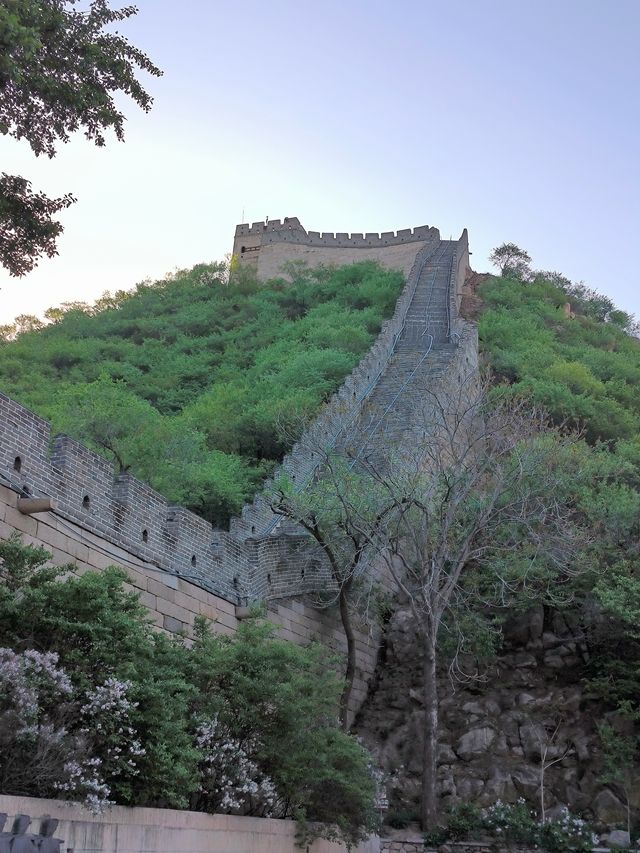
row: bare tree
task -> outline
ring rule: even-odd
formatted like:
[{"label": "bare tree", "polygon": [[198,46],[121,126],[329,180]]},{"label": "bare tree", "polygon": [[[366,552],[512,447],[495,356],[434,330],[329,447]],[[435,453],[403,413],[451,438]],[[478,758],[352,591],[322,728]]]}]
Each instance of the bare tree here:
[{"label": "bare tree", "polygon": [[[439,723],[438,669],[448,662],[453,677],[475,678],[463,665],[463,653],[474,645],[467,628],[471,622],[488,625],[488,616],[516,601],[542,595],[556,604],[569,595],[571,577],[579,570],[575,557],[589,539],[573,509],[572,493],[588,450],[577,437],[551,426],[542,412],[524,401],[489,401],[486,387],[472,378],[456,392],[441,390],[429,394],[421,422],[418,417],[400,446],[387,453],[383,437],[368,457],[359,455],[349,463],[326,454],[313,486],[299,493],[280,487],[274,508],[303,526],[326,553],[339,597],[348,650],[347,672],[342,707],[344,724],[355,664],[355,643],[349,615],[349,600],[357,573],[382,569],[391,585],[410,603],[423,656],[422,683],[424,718],[422,793],[422,824],[425,829],[437,824],[436,765]],[[456,651],[447,659],[452,637]]]},{"label": "bare tree", "polygon": [[566,722],[563,714],[546,706],[537,713],[534,713],[529,723],[520,729],[521,737],[526,742],[525,751],[538,760],[539,764],[539,782],[538,791],[540,820],[542,824],[546,823],[546,808],[545,803],[547,772],[550,768],[561,762],[568,756],[575,752],[574,746],[566,736],[565,726]]},{"label": "bare tree", "polygon": [[[581,454],[587,452],[577,437],[552,428],[543,413],[526,402],[507,400],[489,405],[485,388],[471,382],[456,392],[433,392],[426,408],[422,434],[404,442],[402,452],[384,462],[365,461],[365,470],[378,489],[386,492],[385,525],[369,526],[366,532],[371,544],[380,552],[396,587],[410,604],[423,654],[422,680],[424,713],[422,796],[422,827],[430,828],[437,823],[436,764],[439,723],[438,668],[443,662],[443,640],[446,631],[457,633],[451,670],[464,677],[471,676],[460,664],[460,652],[468,648],[472,638],[464,635],[465,613],[484,614],[523,598],[543,593],[551,602],[560,600],[569,578],[577,571],[574,557],[588,539],[573,511],[570,483],[580,476]],[[362,516],[357,522],[361,533],[368,526]]]}]

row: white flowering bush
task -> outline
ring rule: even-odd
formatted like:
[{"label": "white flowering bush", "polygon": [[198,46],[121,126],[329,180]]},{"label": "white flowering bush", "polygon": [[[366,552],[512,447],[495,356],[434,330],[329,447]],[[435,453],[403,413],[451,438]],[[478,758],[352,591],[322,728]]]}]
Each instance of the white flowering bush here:
[{"label": "white flowering bush", "polygon": [[58,664],[58,655],[52,652],[44,653],[30,649],[22,652],[0,647],[0,790],[45,796],[57,782],[64,778],[64,762],[77,752],[75,741],[68,728],[69,711],[73,690],[68,676]]},{"label": "white flowering bush", "polygon": [[64,795],[66,799],[82,802],[88,810],[95,814],[99,814],[105,811],[114,801],[109,799],[111,789],[104,781],[101,774],[101,760],[95,757],[68,761],[63,766],[64,778],[54,784],[55,790]]},{"label": "white flowering bush", "polygon": [[482,828],[492,834],[508,842],[536,843],[537,822],[526,802],[523,798],[519,798],[516,804],[504,803],[499,800],[481,812]]},{"label": "white flowering bush", "polygon": [[477,840],[485,834],[501,845],[519,844],[547,850],[553,853],[589,853],[598,840],[587,823],[564,808],[559,815],[544,822],[540,821],[522,797],[515,803],[504,803],[500,800],[483,810],[469,803],[462,803],[452,809],[447,826],[429,834],[429,842],[440,844],[447,840]]},{"label": "white flowering bush", "polygon": [[66,699],[72,694],[72,685],[67,675],[58,665],[58,656],[55,652],[43,653],[33,650],[27,650],[21,653],[17,653],[10,649],[0,647],[0,707],[6,725],[8,717],[13,722],[8,725],[13,729],[16,736],[27,737],[36,733],[44,707]]},{"label": "white flowering bush", "polygon": [[59,666],[58,654],[51,652],[43,653],[32,649],[20,652],[0,647],[0,789],[47,796],[53,794],[82,802],[94,813],[101,812],[114,801],[110,797],[114,787],[126,787],[129,778],[138,774],[137,761],[145,752],[130,719],[131,712],[137,705],[127,697],[132,683],[111,678],[89,691],[78,701],[68,674]]},{"label": "white flowering bush", "polygon": [[139,705],[128,697],[132,688],[132,682],[110,677],[102,684],[87,692],[85,702],[81,708],[82,725],[80,732],[91,744],[93,754],[100,756],[101,774],[120,795],[130,793],[130,780],[139,774],[138,761],[146,753],[131,720],[131,714]]},{"label": "white flowering bush", "polygon": [[92,813],[100,813],[117,801],[111,796],[125,797],[131,793],[130,782],[139,773],[138,760],[146,753],[131,721],[131,714],[138,705],[128,697],[132,686],[130,681],[119,680],[113,677],[86,692],[79,710],[78,741],[85,746],[85,758],[69,760],[64,766],[64,779],[55,785],[56,790],[71,799],[82,801]]},{"label": "white flowering bush", "polygon": [[574,815],[565,807],[558,816],[539,825],[539,845],[550,851],[580,851],[586,853],[598,844],[598,838],[584,820]]},{"label": "white flowering bush", "polygon": [[232,735],[229,729],[215,716],[209,720],[200,723],[196,730],[196,744],[201,756],[199,790],[207,811],[269,816],[277,798],[275,786],[271,780],[261,772],[257,764],[250,758],[247,749],[255,746],[249,743],[246,750]]},{"label": "white flowering bush", "polygon": [[193,646],[154,632],[138,597],[127,589],[127,573],[112,567],[78,576],[45,566],[49,554],[13,539],[0,543],[0,717],[0,789],[3,793],[80,800],[97,813],[113,802],[129,806],[144,805],[296,818],[309,841],[320,834],[354,845],[378,826],[374,803],[376,788],[366,750],[337,726],[336,714],[342,685],[329,652],[319,644],[303,648],[275,638],[273,627],[259,619],[243,620],[234,638],[215,636],[204,619],[195,624]]}]

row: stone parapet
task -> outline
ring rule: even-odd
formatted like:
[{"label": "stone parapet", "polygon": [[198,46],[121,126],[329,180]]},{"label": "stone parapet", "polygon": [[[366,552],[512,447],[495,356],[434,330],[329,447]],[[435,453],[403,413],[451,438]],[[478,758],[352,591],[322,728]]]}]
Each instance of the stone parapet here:
[{"label": "stone parapet", "polygon": [[235,601],[238,597],[239,586],[246,586],[246,578],[236,581],[236,568],[220,559],[220,535],[208,522],[182,507],[174,507],[161,495],[146,484],[127,474],[116,476],[112,464],[106,459],[68,436],[51,436],[50,424],[5,395],[0,393],[0,481],[23,496],[48,497],[56,502],[55,514],[65,519],[171,574],[191,580],[203,588]]},{"label": "stone parapet", "polygon": [[262,245],[280,242],[285,242],[302,245],[323,247],[330,246],[337,248],[370,248],[390,246],[427,240],[432,241],[440,237],[437,229],[428,225],[388,232],[344,233],[306,231],[299,221],[297,217],[286,217],[283,221],[279,220],[260,221],[252,224],[244,223],[236,226],[234,246],[234,254],[242,254],[242,238],[259,238]]}]

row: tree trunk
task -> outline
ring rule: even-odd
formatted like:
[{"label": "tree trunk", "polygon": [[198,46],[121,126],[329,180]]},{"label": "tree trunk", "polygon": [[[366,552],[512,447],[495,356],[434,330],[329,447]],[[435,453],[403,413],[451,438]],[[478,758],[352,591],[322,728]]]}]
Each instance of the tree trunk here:
[{"label": "tree trunk", "polygon": [[339,602],[340,614],[347,645],[347,658],[343,689],[340,701],[340,718],[341,726],[344,731],[348,731],[348,710],[356,669],[356,642],[349,609],[349,592],[351,584],[347,582],[342,584],[340,589]]},{"label": "tree trunk", "polygon": [[423,760],[422,769],[422,790],[421,821],[423,830],[428,830],[437,825],[438,815],[438,804],[436,790],[437,749],[438,745],[438,705],[435,645],[431,636],[426,632],[423,643],[424,653],[423,670],[424,726]]}]

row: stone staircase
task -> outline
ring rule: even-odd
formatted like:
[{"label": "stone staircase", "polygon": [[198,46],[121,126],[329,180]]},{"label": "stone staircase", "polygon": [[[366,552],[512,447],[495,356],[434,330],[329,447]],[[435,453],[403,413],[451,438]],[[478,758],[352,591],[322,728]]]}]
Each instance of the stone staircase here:
[{"label": "stone staircase", "polygon": [[447,372],[457,346],[449,341],[449,284],[456,246],[455,241],[442,241],[422,269],[413,298],[407,312],[405,326],[389,364],[364,404],[356,426],[337,448],[355,460],[354,464],[366,460],[371,464],[379,464],[387,445],[397,443],[399,438],[420,420],[424,418],[424,408],[429,392]]},{"label": "stone staircase", "polygon": [[[456,345],[449,342],[451,273],[459,241],[440,241],[427,247],[418,255],[411,275],[418,277],[403,318],[401,330],[385,366],[353,417],[344,416],[345,425],[337,430],[331,445],[336,451],[355,460],[354,465],[362,458],[371,461],[373,452],[380,451],[389,443],[394,443],[421,418],[424,424],[423,402],[428,396],[427,392],[445,375],[456,350]],[[264,491],[243,509],[242,516],[231,521],[231,535],[241,541],[254,537],[258,539],[290,531],[293,526],[271,511],[268,493],[271,481],[267,481]],[[290,471],[290,478],[301,487],[313,477],[317,463],[305,450],[296,452],[296,447],[281,468]],[[340,392],[345,402],[351,399],[347,381]]]}]

